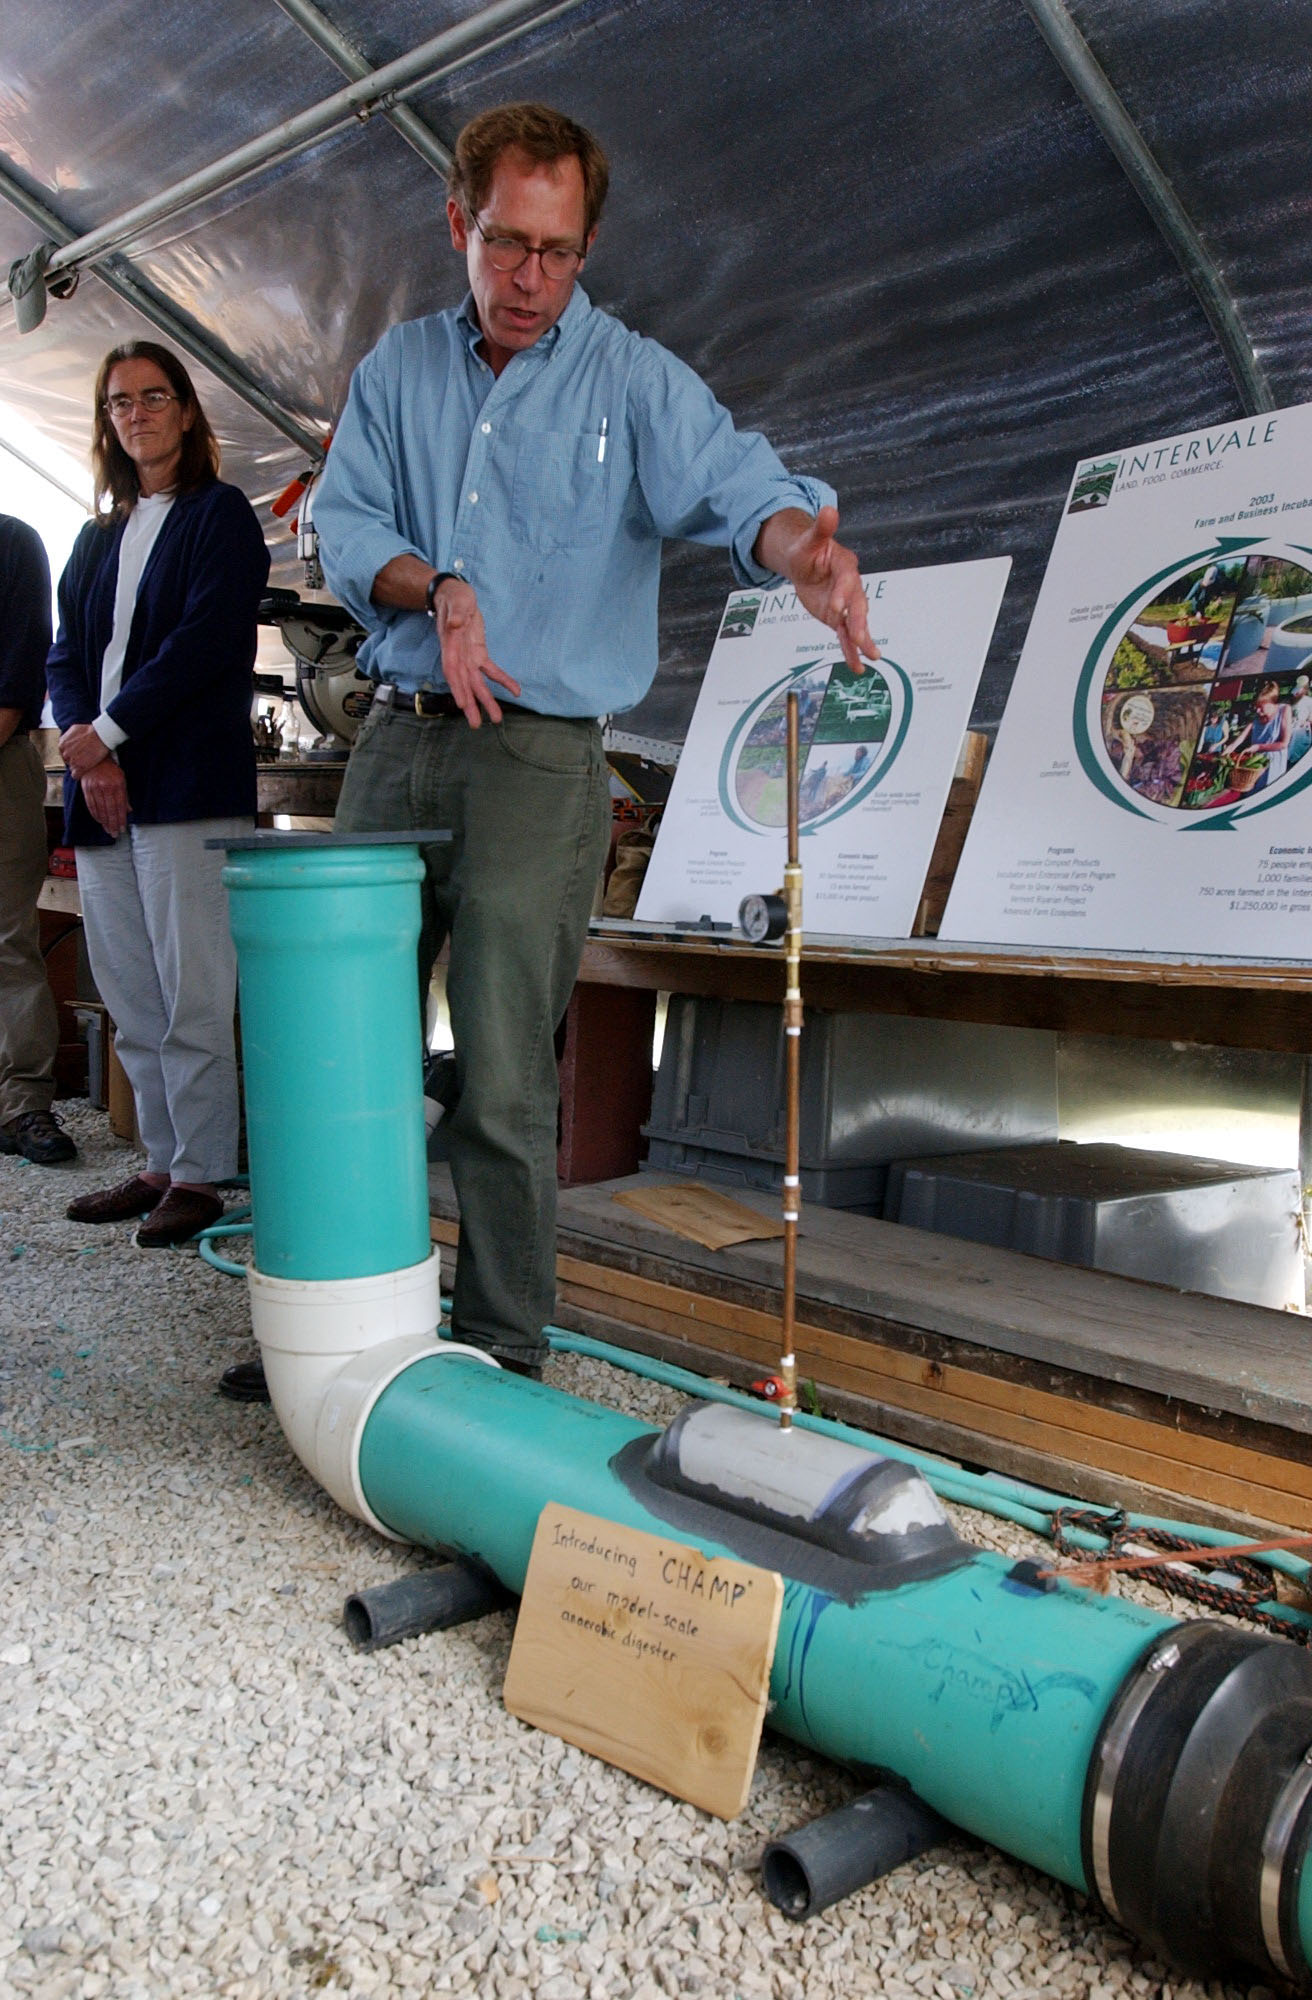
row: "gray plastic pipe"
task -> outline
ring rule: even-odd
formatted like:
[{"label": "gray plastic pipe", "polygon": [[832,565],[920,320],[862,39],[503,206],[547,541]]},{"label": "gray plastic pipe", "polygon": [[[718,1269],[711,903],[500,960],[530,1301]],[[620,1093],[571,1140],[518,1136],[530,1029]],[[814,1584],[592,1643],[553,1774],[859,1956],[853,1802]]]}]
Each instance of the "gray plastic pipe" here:
[{"label": "gray plastic pipe", "polygon": [[761,1865],[766,1893],[781,1913],[798,1920],[809,1918],[954,1835],[954,1829],[913,1794],[901,1788],[882,1786],[766,1847]]}]

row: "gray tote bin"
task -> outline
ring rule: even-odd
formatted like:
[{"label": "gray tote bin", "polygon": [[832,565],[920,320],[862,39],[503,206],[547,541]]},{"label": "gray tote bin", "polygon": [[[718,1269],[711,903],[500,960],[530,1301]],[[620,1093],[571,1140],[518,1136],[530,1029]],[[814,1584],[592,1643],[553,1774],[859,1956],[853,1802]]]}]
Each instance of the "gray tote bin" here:
[{"label": "gray tote bin", "polygon": [[[1057,1128],[1056,1037],[1049,1032],[875,1015],[807,1011],[801,1045],[800,1157],[803,1201],[881,1213],[888,1162],[911,1153],[947,1152],[1055,1137]],[[700,1177],[731,1185],[773,1189],[781,1187],[785,1146],[783,1031],[778,1006],[672,995],[646,1135],[651,1143],[646,1170]]]},{"label": "gray tote bin", "polygon": [[887,1219],[953,1236],[1217,1296],[1278,1308],[1302,1304],[1303,1277],[1298,1173],[1105,1144],[1064,1143],[898,1161],[890,1170],[884,1212]]}]

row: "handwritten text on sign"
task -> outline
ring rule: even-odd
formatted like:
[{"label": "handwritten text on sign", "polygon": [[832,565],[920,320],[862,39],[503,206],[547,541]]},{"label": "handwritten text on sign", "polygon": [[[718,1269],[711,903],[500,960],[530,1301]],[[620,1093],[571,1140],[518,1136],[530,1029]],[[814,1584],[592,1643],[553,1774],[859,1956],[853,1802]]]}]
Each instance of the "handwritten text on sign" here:
[{"label": "handwritten text on sign", "polygon": [[758,1748],[782,1597],[780,1576],[727,1558],[710,1558],[683,1544],[551,1504],[539,1520],[506,1681],[505,1702],[513,1714],[724,1818],[734,1818],[746,1801]]}]

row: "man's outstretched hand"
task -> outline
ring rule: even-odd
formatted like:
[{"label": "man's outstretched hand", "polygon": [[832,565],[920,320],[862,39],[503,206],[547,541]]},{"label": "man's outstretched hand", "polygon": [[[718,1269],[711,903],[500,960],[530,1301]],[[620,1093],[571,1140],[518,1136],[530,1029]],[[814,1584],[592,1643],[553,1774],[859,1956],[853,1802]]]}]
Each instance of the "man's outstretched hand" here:
[{"label": "man's outstretched hand", "polygon": [[440,646],[443,678],[472,729],[480,726],[484,710],[492,722],[501,722],[502,712],[489,683],[494,681],[513,697],[521,692],[520,685],[490,659],[481,611],[473,587],[462,580],[447,577],[438,588],[434,603],[436,628]]},{"label": "man's outstretched hand", "polygon": [[864,660],[876,661],[880,655],[869,631],[867,603],[856,555],[836,539],[839,520],[837,508],[825,505],[814,518],[799,509],[785,509],[763,522],[753,552],[759,562],[785,576],[797,592],[799,600],[811,614],[836,632],[846,663],[857,673],[864,671]]},{"label": "man's outstretched hand", "polygon": [[[495,724],[503,718],[492,684],[503,687],[511,697],[519,697],[521,686],[489,658],[483,619],[474,588],[462,578],[446,574],[436,591],[432,607],[441,654],[441,670],[449,691],[472,728],[480,727],[485,714]],[[391,559],[375,576],[370,594],[377,604],[413,611],[427,609],[427,590],[434,577],[432,566],[413,554],[404,553]]]}]

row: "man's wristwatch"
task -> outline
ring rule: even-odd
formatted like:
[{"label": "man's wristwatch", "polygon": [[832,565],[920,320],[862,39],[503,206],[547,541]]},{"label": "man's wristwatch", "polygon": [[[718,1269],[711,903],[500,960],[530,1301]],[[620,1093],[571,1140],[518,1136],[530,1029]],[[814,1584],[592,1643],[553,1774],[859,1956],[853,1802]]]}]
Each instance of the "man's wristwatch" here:
[{"label": "man's wristwatch", "polygon": [[428,615],[435,618],[435,602],[437,590],[445,580],[460,580],[454,572],[436,572],[427,585],[425,596],[425,610]]}]

